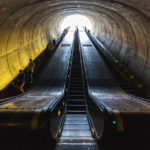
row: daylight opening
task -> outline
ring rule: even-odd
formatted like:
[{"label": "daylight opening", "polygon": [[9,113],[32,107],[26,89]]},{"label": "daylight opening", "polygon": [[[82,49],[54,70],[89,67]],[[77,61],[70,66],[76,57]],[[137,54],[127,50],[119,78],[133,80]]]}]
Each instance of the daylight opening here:
[{"label": "daylight opening", "polygon": [[83,27],[85,27],[90,30],[92,29],[92,25],[90,19],[89,21],[88,17],[81,15],[75,14],[77,15],[72,15],[68,16],[65,18],[64,19],[61,25],[61,31],[63,31],[66,27],[70,27],[70,30],[75,30],[76,28],[77,25],[79,29],[81,32],[83,29]]}]

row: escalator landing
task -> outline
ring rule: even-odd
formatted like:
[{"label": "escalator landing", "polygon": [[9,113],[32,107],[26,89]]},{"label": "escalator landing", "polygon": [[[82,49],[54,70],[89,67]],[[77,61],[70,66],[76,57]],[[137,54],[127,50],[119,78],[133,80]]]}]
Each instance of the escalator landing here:
[{"label": "escalator landing", "polygon": [[86,114],[67,114],[62,133],[56,146],[56,149],[54,150],[78,150],[76,149],[85,150],[98,150],[97,144],[95,139],[92,136],[92,135],[87,118]]},{"label": "escalator landing", "polygon": [[65,140],[73,142],[74,141],[87,141],[85,142],[93,140],[89,125],[87,119],[86,115],[84,114],[68,114],[66,115],[66,119],[65,121],[63,130],[61,135],[60,140],[64,141]]},{"label": "escalator landing", "polygon": [[96,143],[68,143],[70,144],[66,143],[58,143],[55,150],[98,150],[98,147]]}]

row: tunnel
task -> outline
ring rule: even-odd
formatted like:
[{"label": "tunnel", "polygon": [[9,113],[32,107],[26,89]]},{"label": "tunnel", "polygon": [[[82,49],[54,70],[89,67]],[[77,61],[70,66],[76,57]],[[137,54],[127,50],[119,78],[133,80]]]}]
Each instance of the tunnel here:
[{"label": "tunnel", "polygon": [[149,45],[150,41],[149,32],[149,2],[145,0],[141,2],[142,1],[123,1],[125,0],[113,1],[109,0],[103,1],[96,1],[91,2],[83,1],[25,1],[1,1],[1,15],[0,32],[1,38],[0,42],[1,49],[0,47],[1,55],[0,59],[1,69],[0,73],[1,79],[0,86],[0,90],[4,89],[17,75],[19,69],[23,69],[27,66],[29,58],[35,59],[45,49],[47,44],[49,40],[57,37],[60,33],[60,27],[62,22],[65,17],[74,14],[81,14],[88,17],[92,24],[93,31],[91,31],[97,39],[101,41],[105,45],[108,50],[112,52],[113,56],[121,63],[135,76],[144,84],[148,87],[150,85],[149,80]]},{"label": "tunnel", "polygon": [[[0,113],[0,130],[3,136],[0,137],[2,148],[10,149],[12,144],[14,149],[45,149],[56,146],[56,150],[80,149],[82,150],[86,149],[99,150],[98,146],[102,144],[102,150],[113,149],[118,145],[117,149],[123,148],[127,149],[130,144],[133,145],[128,149],[133,149],[137,142],[142,145],[135,147],[138,149],[147,149],[147,141],[150,131],[150,106],[149,108],[150,96],[149,92],[150,86],[150,37],[150,7],[149,0],[95,0],[91,1],[85,0],[7,0],[1,0],[0,5],[0,81]],[[34,75],[38,74],[35,80],[35,83],[26,89],[25,93],[9,95],[12,92],[10,86],[13,85],[19,74],[19,70],[27,70],[30,59],[37,63],[42,59],[44,63],[39,67],[40,69]],[[29,147],[19,148],[15,142],[16,139],[26,145],[22,141],[27,140]],[[48,45],[54,45],[53,40],[56,40],[55,52],[49,56]],[[7,139],[10,135],[10,146],[6,146]],[[120,137],[123,137],[124,148],[122,145]],[[132,140],[137,137],[143,137],[144,140],[140,139]],[[46,140],[53,145],[47,145]],[[130,142],[126,145],[125,143],[126,139]],[[129,135],[133,132],[133,137]],[[46,144],[46,148],[41,146]],[[144,137],[145,133],[149,134]]]}]

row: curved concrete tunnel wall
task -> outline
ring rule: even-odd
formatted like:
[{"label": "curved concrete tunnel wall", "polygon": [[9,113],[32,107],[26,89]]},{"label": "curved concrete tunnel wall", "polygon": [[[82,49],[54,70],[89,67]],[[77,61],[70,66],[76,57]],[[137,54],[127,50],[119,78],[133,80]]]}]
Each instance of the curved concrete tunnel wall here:
[{"label": "curved concrete tunnel wall", "polygon": [[[63,19],[67,16],[73,14],[81,14],[87,16],[91,21],[93,25],[93,31],[91,31],[121,63],[125,65],[128,69],[131,72],[146,85],[150,86],[150,55],[149,57],[150,49],[150,22],[149,18],[150,16],[148,12],[150,8],[148,0],[144,0],[141,2],[138,0],[134,1],[130,0],[125,1],[125,0],[112,1],[110,0],[105,1],[101,0],[87,1],[83,0],[77,1],[66,0],[68,1],[56,0],[45,1],[37,0],[20,0],[22,1],[17,0],[13,1],[7,0],[2,0],[0,3],[0,18],[1,16],[0,25],[0,67],[1,65],[0,74],[1,81],[0,84],[0,91],[17,76],[19,69],[24,69],[28,64],[30,58],[34,59],[46,48],[47,44],[50,39],[55,38],[60,34],[60,26]],[[143,6],[146,6],[144,10]]]}]

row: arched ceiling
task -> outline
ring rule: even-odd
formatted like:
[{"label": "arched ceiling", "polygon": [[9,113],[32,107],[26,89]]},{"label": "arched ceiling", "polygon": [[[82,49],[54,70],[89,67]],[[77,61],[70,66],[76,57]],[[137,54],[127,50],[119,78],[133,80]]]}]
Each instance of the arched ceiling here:
[{"label": "arched ceiling", "polygon": [[106,46],[119,61],[123,64],[145,84],[150,85],[150,66],[149,62],[150,58],[150,12],[149,14],[150,8],[149,0],[102,0],[93,0],[91,1],[85,0],[25,0],[1,0],[0,3],[0,66],[1,64],[0,75],[1,79],[0,86],[0,90],[7,86],[17,75],[19,69],[24,69],[28,64],[30,58],[34,59],[45,49],[48,42],[51,39],[58,36],[60,33],[60,27],[61,23],[66,16],[73,14],[81,14],[87,16],[91,21],[93,25],[93,29],[92,33]]}]

